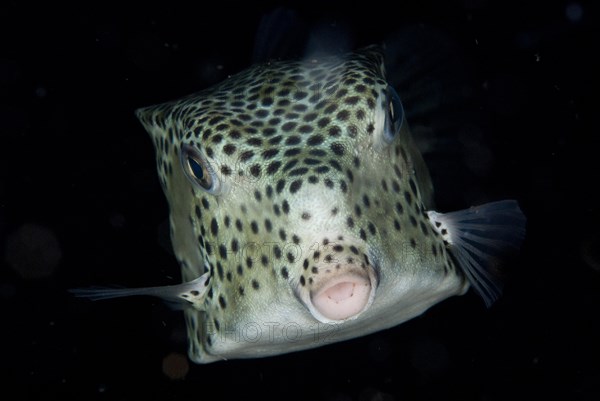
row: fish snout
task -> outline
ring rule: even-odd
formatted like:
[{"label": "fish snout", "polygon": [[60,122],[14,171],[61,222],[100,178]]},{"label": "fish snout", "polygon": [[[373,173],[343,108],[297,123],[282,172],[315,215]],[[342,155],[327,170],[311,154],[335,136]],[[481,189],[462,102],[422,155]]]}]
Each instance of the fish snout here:
[{"label": "fish snout", "polygon": [[313,316],[321,322],[339,322],[356,318],[360,314],[369,308],[374,298],[377,282],[375,271],[373,267],[365,263],[341,263],[335,264],[324,263],[314,266],[308,279],[307,285],[301,288],[301,298]]}]

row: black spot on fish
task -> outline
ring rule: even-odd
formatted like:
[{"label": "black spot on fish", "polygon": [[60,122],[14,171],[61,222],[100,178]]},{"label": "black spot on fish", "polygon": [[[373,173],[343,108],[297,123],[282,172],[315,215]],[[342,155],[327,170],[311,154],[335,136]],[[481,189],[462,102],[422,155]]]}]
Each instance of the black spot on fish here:
[{"label": "black spot on fish", "polygon": [[339,127],[335,126],[331,126],[328,131],[328,135],[333,137],[337,137],[341,135],[341,131]]},{"label": "black spot on fish", "polygon": [[213,217],[211,221],[211,233],[214,235],[212,236],[217,236],[218,232],[218,224],[216,218]]},{"label": "black spot on fish", "polygon": [[427,227],[425,223],[421,221],[420,224],[421,229],[424,235],[424,236],[428,236],[429,232],[428,233]]},{"label": "black spot on fish", "polygon": [[276,173],[277,171],[281,166],[281,162],[276,160],[270,163],[267,168],[267,174],[272,175]]},{"label": "black spot on fish", "polygon": [[415,228],[417,225],[417,221],[415,217],[411,215],[409,218],[411,225],[413,225]]},{"label": "black spot on fish", "polygon": [[225,298],[224,299],[223,295],[219,295],[218,302],[219,300],[219,305],[220,305],[222,309],[226,309],[227,305]]},{"label": "black spot on fish", "polygon": [[241,161],[244,162],[248,160],[254,156],[254,152],[252,151],[245,151],[241,153],[240,158]]},{"label": "black spot on fish", "polygon": [[366,233],[364,229],[361,228],[359,232],[360,238],[364,241],[368,240],[367,239]]},{"label": "black spot on fish", "polygon": [[227,258],[227,251],[226,247],[222,244],[220,245],[219,246],[219,254],[222,259],[226,260]]},{"label": "black spot on fish", "polygon": [[259,177],[261,173],[261,168],[259,164],[255,164],[250,167],[250,171],[251,175],[255,177]]},{"label": "black spot on fish", "polygon": [[327,126],[330,122],[330,119],[326,117],[322,117],[317,123],[317,126],[318,124],[319,128],[323,128]]},{"label": "black spot on fish", "polygon": [[263,159],[271,159],[277,155],[279,151],[279,149],[273,148],[269,149],[268,149],[262,152],[262,155]]},{"label": "black spot on fish", "polygon": [[338,156],[343,156],[344,154],[344,146],[340,143],[335,142],[330,145],[330,147],[331,151]]},{"label": "black spot on fish", "polygon": [[276,191],[277,193],[281,193],[283,190],[285,186],[285,181],[282,179],[278,181],[276,185]]},{"label": "black spot on fish", "polygon": [[276,259],[281,259],[282,255],[282,253],[281,249],[278,245],[274,245],[273,249],[274,255]]},{"label": "black spot on fish", "polygon": [[296,145],[300,143],[301,142],[301,138],[298,136],[291,136],[287,138],[285,142],[286,145]]}]

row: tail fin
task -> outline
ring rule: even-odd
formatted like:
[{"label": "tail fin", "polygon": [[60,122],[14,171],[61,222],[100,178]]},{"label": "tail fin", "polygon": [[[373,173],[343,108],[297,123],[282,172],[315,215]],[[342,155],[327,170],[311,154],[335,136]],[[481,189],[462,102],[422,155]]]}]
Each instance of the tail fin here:
[{"label": "tail fin", "polygon": [[460,211],[443,214],[434,212],[427,212],[434,227],[444,238],[448,242],[451,252],[473,287],[484,300],[485,304],[489,307],[501,295],[501,283],[497,276],[497,271],[501,258],[510,252],[518,250],[524,238],[526,218],[520,209],[517,202],[513,200],[506,200],[486,204]]}]

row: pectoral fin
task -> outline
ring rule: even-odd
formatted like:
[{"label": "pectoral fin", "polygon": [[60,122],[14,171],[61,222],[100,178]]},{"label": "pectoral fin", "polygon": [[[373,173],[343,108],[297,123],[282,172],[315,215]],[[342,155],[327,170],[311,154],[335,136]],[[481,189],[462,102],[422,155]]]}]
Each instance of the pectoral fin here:
[{"label": "pectoral fin", "polygon": [[69,290],[74,296],[89,299],[93,301],[115,298],[141,295],[158,297],[171,304],[190,305],[197,309],[202,309],[205,294],[207,291],[209,273],[205,273],[196,279],[189,282],[168,286],[163,286],[139,288],[113,288],[97,287],[74,289]]},{"label": "pectoral fin", "polygon": [[515,200],[506,200],[486,204],[460,211],[442,214],[432,211],[427,212],[431,222],[436,231],[441,234],[449,246],[451,253],[475,290],[480,294],[488,307],[500,296],[502,284],[497,275],[498,267],[503,256],[519,248],[525,236],[525,227],[526,219]]}]

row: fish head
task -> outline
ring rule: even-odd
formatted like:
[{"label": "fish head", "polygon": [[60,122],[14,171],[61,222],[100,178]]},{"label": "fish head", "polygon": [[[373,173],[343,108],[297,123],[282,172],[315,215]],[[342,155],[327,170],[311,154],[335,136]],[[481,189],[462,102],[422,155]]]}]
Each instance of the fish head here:
[{"label": "fish head", "polygon": [[160,181],[169,203],[172,244],[185,282],[206,274],[205,289],[186,312],[191,358],[200,364],[223,359],[265,356],[310,348],[375,332],[398,324],[417,315],[444,298],[464,292],[468,285],[449,257],[443,235],[431,225],[426,211],[431,205],[431,183],[426,167],[412,140],[399,96],[386,81],[383,54],[379,47],[368,47],[347,55],[297,61],[273,62],[254,66],[209,89],[180,100],[138,110],[137,115],[154,140]]}]

